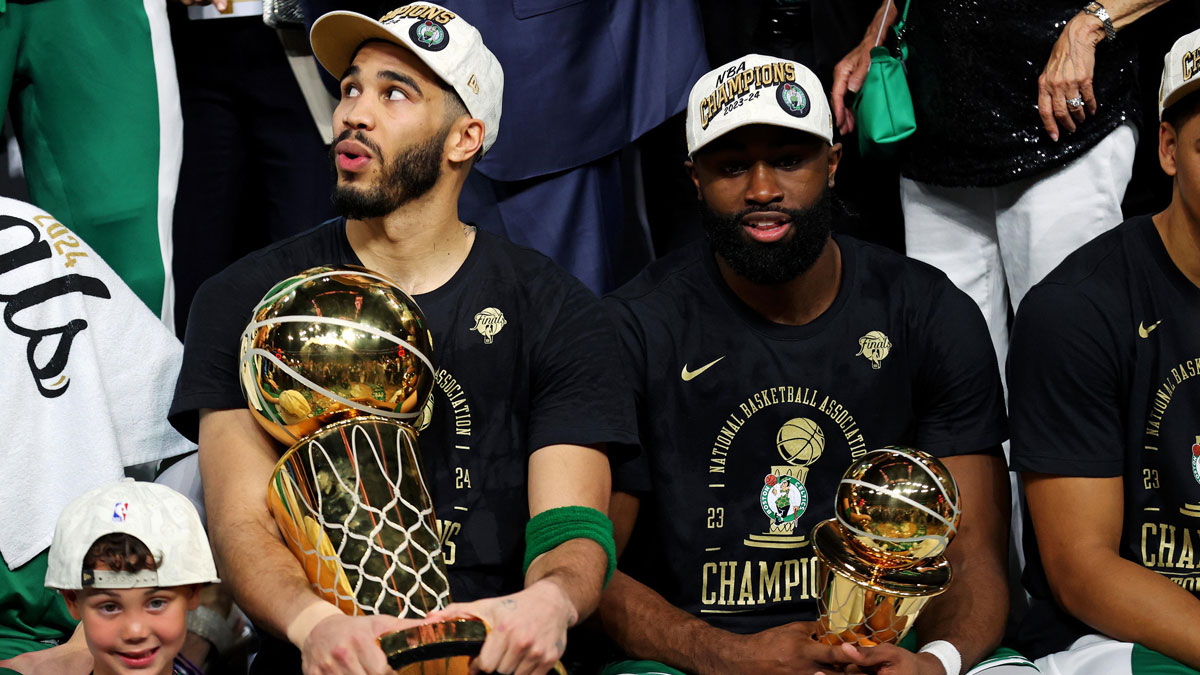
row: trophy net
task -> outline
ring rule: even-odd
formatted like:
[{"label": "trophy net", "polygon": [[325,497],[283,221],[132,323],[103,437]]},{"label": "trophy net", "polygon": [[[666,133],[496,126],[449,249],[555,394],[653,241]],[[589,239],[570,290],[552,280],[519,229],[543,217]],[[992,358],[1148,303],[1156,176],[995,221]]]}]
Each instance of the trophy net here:
[{"label": "trophy net", "polygon": [[450,603],[449,587],[431,503],[420,469],[415,433],[409,426],[376,418],[362,417],[333,424],[293,446],[277,463],[268,494],[269,507],[291,552],[300,560],[315,591],[348,614],[384,614],[405,618],[419,618]]}]

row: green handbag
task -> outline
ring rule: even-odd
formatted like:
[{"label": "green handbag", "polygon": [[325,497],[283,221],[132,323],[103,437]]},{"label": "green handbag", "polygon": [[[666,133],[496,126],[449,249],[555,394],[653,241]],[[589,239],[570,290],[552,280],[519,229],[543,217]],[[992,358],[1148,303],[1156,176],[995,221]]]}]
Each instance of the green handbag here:
[{"label": "green handbag", "polygon": [[897,25],[892,28],[897,44],[895,52],[884,46],[876,46],[870,50],[871,63],[853,108],[857,128],[860,152],[864,154],[886,154],[893,151],[896,143],[912,135],[916,129],[915,114],[903,64],[908,55],[908,49],[902,37],[910,0],[906,0],[905,7]]}]

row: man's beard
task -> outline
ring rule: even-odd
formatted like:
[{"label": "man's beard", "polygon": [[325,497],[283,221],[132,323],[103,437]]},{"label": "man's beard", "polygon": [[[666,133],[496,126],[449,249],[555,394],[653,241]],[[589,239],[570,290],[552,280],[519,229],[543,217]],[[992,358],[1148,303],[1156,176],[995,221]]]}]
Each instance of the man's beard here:
[{"label": "man's beard", "polygon": [[[830,190],[826,186],[817,202],[807,209],[799,210],[772,206],[752,207],[731,215],[717,214],[705,203],[701,204],[702,223],[712,248],[738,276],[758,285],[776,285],[794,279],[811,268],[821,254],[830,235],[833,209]],[[781,242],[763,243],[749,239],[743,231],[742,217],[760,211],[777,211],[788,215],[793,233]]]},{"label": "man's beard", "polygon": [[[405,204],[426,194],[434,187],[441,173],[442,148],[450,129],[448,125],[425,142],[411,146],[398,154],[392,161],[388,162],[378,146],[371,141],[360,131],[345,130],[331,145],[330,156],[334,164],[335,176],[332,199],[339,212],[348,218],[358,220],[382,217],[396,210]],[[381,171],[376,185],[365,189],[357,188],[350,184],[339,184],[336,174],[337,143],[351,137],[352,133],[355,140],[370,149],[381,166]]]}]

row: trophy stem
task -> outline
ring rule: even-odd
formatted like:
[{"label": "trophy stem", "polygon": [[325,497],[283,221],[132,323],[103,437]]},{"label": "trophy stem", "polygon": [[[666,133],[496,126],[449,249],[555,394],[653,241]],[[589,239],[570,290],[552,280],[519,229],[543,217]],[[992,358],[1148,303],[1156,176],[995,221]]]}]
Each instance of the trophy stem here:
[{"label": "trophy stem", "polygon": [[818,560],[818,582],[821,593],[817,598],[819,611],[817,640],[833,646],[846,642],[869,646],[885,643],[895,643],[902,639],[912,627],[917,616],[929,600],[945,591],[951,579],[950,565],[942,556],[921,561],[918,566],[904,569],[891,569],[866,563],[855,556],[853,550],[841,535],[835,518],[817,524],[812,533],[814,552]]}]

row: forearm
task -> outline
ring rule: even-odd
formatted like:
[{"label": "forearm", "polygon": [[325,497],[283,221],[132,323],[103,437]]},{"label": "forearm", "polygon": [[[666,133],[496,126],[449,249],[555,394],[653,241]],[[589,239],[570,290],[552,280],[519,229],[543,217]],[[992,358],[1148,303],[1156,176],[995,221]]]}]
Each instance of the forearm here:
[{"label": "forearm", "polygon": [[1127,26],[1161,5],[1165,4],[1169,0],[1101,0],[1101,3],[1109,14],[1114,27],[1118,31]]},{"label": "forearm", "polygon": [[658,593],[618,570],[614,575],[601,599],[599,616],[604,630],[622,652],[634,658],[658,661],[687,672],[700,674],[721,672],[720,645],[728,634],[670,604]]},{"label": "forearm", "polygon": [[963,667],[970,667],[994,650],[1002,638],[1008,609],[1007,560],[1008,524],[1011,509],[1008,473],[998,447],[995,454],[973,454],[948,457],[943,461],[951,471],[958,485],[962,511],[958,532],[945,554],[951,565],[953,579],[947,591],[930,601],[918,621],[921,643],[937,640],[947,640],[959,650]]},{"label": "forearm", "polygon": [[991,653],[999,644],[1002,638],[1009,604],[1003,557],[989,555],[965,557],[952,563],[954,577],[947,591],[930,602],[919,617],[918,628],[922,644],[944,639],[954,645],[960,653],[964,672]]},{"label": "forearm", "polygon": [[573,626],[592,614],[597,607],[602,592],[607,565],[607,556],[599,544],[588,539],[571,539],[535,559],[531,564],[526,574],[526,588],[538,582],[552,583],[562,591],[574,609],[574,615],[569,618],[568,625]]},{"label": "forearm", "polygon": [[1079,556],[1076,566],[1050,578],[1058,603],[1069,613],[1098,631],[1120,641],[1137,643],[1175,659],[1193,668],[1200,669],[1200,641],[1195,640],[1195,626],[1200,625],[1200,600],[1162,575],[1112,553]]},{"label": "forearm", "polygon": [[885,0],[880,6],[866,30],[862,39],[862,43],[867,43],[872,47],[876,45],[880,37],[881,31],[896,23],[899,18],[899,8],[896,1]]},{"label": "forearm", "polygon": [[211,510],[209,520],[215,553],[222,570],[223,581],[231,588],[237,604],[253,621],[255,626],[283,638],[291,621],[311,604],[322,601],[314,592],[299,563],[279,538],[278,532],[267,530],[259,522],[214,519]]},{"label": "forearm", "polygon": [[[611,482],[608,460],[602,446],[553,445],[542,448],[532,454],[529,461],[529,504],[531,517],[536,520],[547,512],[564,507],[585,507],[599,522],[608,523],[605,512],[609,503]],[[608,554],[598,542],[580,537],[566,540],[532,560],[526,572],[525,583],[527,588],[541,582],[551,583],[558,587],[574,610],[574,615],[568,617],[568,625],[572,626],[588,617],[597,607],[608,567]],[[576,530],[569,530],[568,534],[575,535]],[[542,550],[540,541],[535,550]]]},{"label": "forearm", "polygon": [[231,589],[237,603],[259,627],[279,636],[286,636],[289,625],[303,610],[321,601],[312,590],[300,564],[282,541],[278,528],[268,511],[267,492],[278,451],[246,410],[201,411],[199,464],[203,483],[210,536],[223,580]]}]

